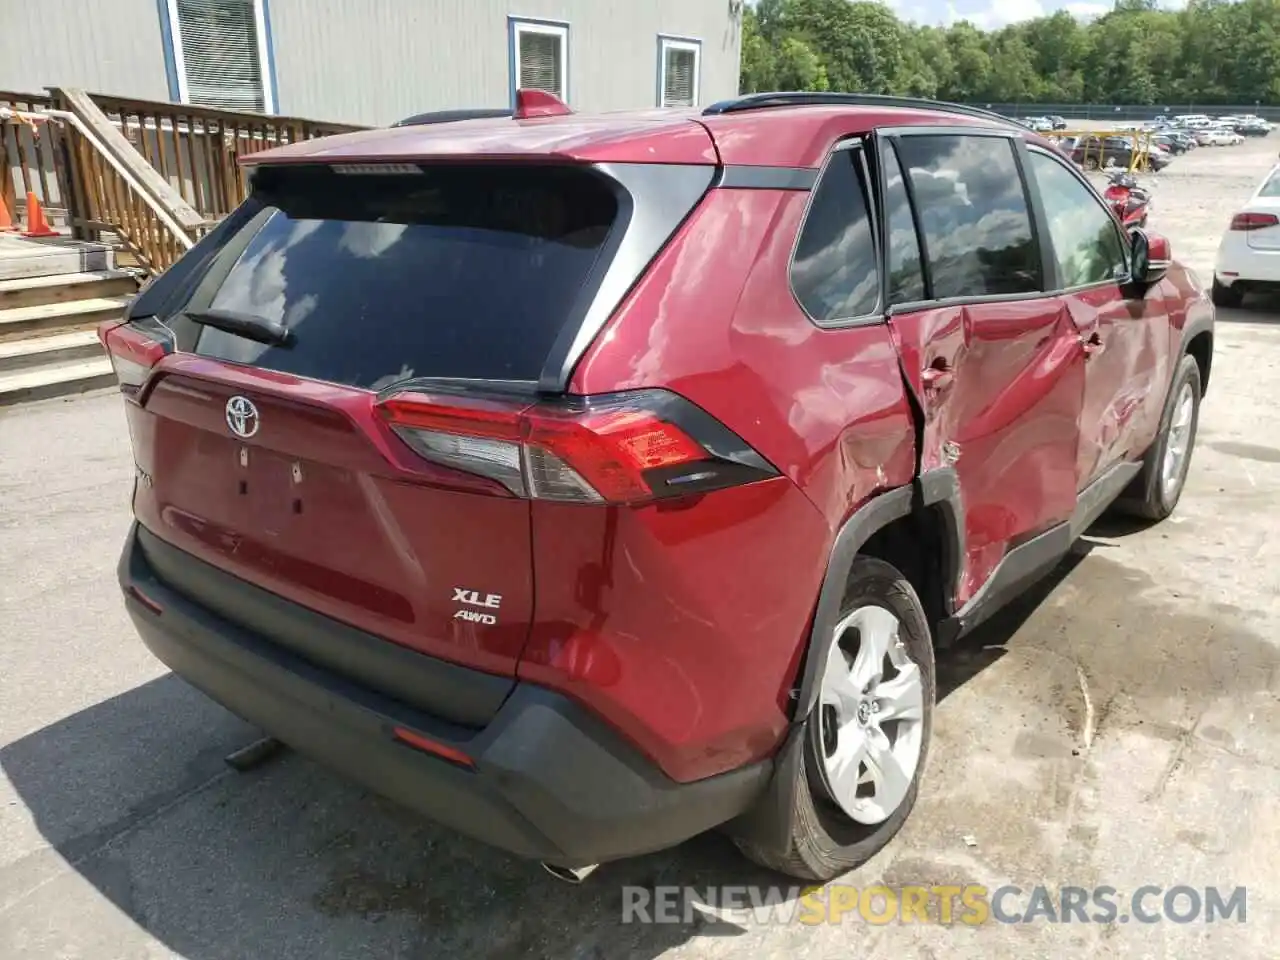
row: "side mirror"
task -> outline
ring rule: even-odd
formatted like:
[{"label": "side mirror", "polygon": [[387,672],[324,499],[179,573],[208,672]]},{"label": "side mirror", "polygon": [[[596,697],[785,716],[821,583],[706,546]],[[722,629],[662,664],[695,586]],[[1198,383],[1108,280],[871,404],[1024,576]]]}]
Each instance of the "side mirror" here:
[{"label": "side mirror", "polygon": [[1171,248],[1167,238],[1139,228],[1131,231],[1131,276],[1133,281],[1144,286],[1154,285],[1164,278],[1171,264]]}]

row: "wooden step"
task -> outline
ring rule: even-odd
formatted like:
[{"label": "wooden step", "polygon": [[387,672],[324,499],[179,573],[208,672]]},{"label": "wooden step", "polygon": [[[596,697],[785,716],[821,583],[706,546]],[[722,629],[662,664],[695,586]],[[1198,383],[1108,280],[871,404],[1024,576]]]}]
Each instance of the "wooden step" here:
[{"label": "wooden step", "polygon": [[0,407],[18,403],[72,394],[112,385],[116,382],[109,359],[104,355],[93,359],[68,361],[8,372],[0,372]]},{"label": "wooden step", "polygon": [[83,272],[115,270],[114,252],[104,244],[76,241],[65,238],[32,239],[13,234],[0,234],[0,280],[62,275]]},{"label": "wooden step", "polygon": [[92,329],[26,338],[0,342],[0,373],[51,365],[99,358],[103,356],[103,349],[96,332]]},{"label": "wooden step", "polygon": [[62,303],[54,303],[0,310],[0,343],[28,337],[94,329],[105,320],[121,316],[132,296],[114,296],[89,298]]},{"label": "wooden step", "polygon": [[122,270],[104,270],[40,277],[0,280],[0,310],[87,299],[136,294],[139,284],[132,273]]}]

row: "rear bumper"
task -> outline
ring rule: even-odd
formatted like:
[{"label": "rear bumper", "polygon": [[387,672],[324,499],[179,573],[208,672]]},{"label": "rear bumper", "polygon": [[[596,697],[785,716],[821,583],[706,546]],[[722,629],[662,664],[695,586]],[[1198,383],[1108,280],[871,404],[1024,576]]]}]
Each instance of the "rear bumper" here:
[{"label": "rear bumper", "polygon": [[[448,724],[306,660],[222,618],[163,583],[149,565],[135,525],[128,538],[118,569],[127,608],[146,646],[174,672],[236,714],[297,750],[372,790],[453,829],[517,855],[573,868],[663,849],[735,818],[762,794],[772,772],[771,762],[756,764],[693,783],[677,784],[587,710],[562,696],[533,685],[518,683],[492,720],[480,731]],[[464,754],[474,762],[470,767],[415,749],[392,737],[398,727]]]},{"label": "rear bumper", "polygon": [[1269,286],[1280,283],[1280,249],[1266,249],[1249,246],[1246,234],[1239,232],[1234,234],[1228,233],[1220,247],[1216,258],[1215,275],[1221,284],[1228,286],[1238,283]]}]

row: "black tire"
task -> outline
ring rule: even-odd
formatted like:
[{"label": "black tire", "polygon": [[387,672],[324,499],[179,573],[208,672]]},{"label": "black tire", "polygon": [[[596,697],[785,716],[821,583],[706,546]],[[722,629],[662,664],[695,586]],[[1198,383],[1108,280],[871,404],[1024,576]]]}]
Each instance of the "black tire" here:
[{"label": "black tire", "polygon": [[1215,276],[1211,291],[1211,299],[1215,306],[1234,309],[1242,306],[1244,297],[1244,290],[1237,284],[1226,286],[1220,283]]},{"label": "black tire", "polygon": [[903,801],[886,820],[873,826],[858,824],[836,805],[824,786],[821,765],[820,707],[814,708],[804,723],[803,759],[787,794],[792,798],[789,837],[780,848],[738,838],[737,843],[746,856],[761,865],[794,878],[824,883],[862,864],[885,846],[900,830],[914,806],[928,754],[936,689],[934,654],[929,624],[920,600],[910,582],[894,566],[877,559],[859,557],[853,563],[840,618],[857,608],[871,605],[885,607],[899,619],[899,635],[911,660],[919,667],[924,692],[921,749],[914,775]]},{"label": "black tire", "polygon": [[[1202,389],[1200,371],[1194,356],[1183,355],[1168,394],[1157,438],[1144,457],[1141,470],[1130,487],[1116,505],[1120,512],[1155,522],[1165,519],[1174,511],[1181,496],[1194,451]],[[1175,485],[1170,490],[1162,481],[1162,468],[1170,439],[1171,427],[1180,397],[1185,386],[1189,386],[1192,400],[1190,432],[1187,438],[1187,450]]]}]

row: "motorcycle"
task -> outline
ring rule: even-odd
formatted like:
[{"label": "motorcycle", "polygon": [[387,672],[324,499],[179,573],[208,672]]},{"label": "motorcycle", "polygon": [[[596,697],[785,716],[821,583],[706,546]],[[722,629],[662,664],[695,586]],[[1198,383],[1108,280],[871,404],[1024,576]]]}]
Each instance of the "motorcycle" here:
[{"label": "motorcycle", "polygon": [[1104,193],[1104,199],[1108,202],[1118,218],[1126,229],[1144,228],[1147,223],[1151,201],[1151,195],[1149,191],[1140,186],[1136,178],[1128,171],[1118,171],[1110,176],[1108,185]]}]

